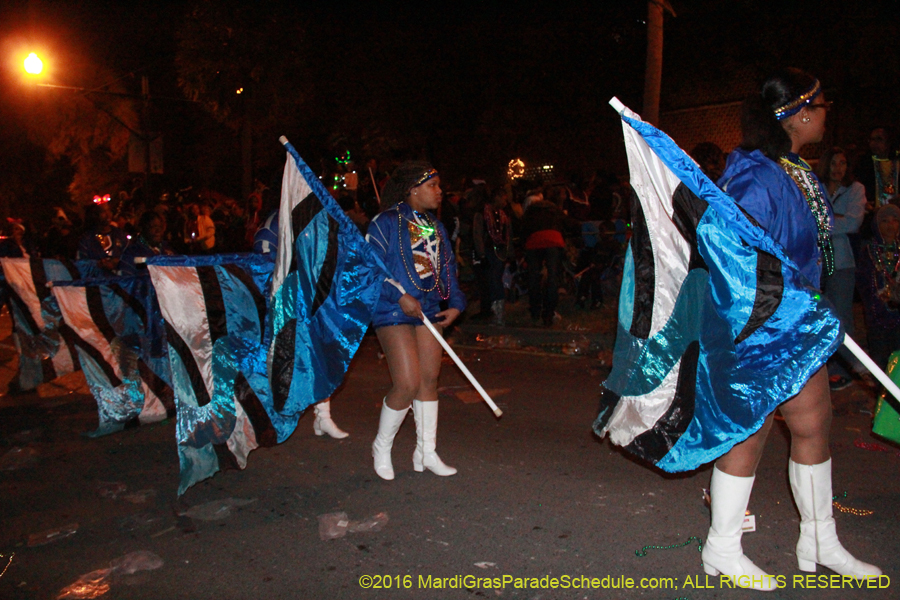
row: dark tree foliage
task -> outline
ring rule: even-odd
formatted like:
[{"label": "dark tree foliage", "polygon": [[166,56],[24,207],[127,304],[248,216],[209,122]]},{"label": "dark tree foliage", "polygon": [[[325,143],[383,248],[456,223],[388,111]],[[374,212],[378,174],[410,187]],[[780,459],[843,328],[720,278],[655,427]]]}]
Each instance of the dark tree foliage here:
[{"label": "dark tree foliage", "polygon": [[278,128],[288,127],[295,119],[304,101],[306,83],[302,45],[304,41],[303,19],[296,3],[250,3],[239,0],[201,0],[194,3],[177,31],[176,65],[179,84],[189,98],[200,103],[218,120],[236,131],[241,129],[245,119],[251,120],[256,137],[273,134]]}]

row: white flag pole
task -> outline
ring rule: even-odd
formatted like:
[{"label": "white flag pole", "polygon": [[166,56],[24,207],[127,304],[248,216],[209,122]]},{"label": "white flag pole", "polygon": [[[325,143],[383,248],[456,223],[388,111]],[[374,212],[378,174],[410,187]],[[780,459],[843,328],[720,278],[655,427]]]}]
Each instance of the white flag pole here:
[{"label": "white flag pole", "polygon": [[434,327],[427,317],[423,314],[421,317],[425,325],[460,369],[463,373],[476,389],[493,412],[497,418],[502,416],[502,412],[493,401],[480,384],[474,377],[461,360],[441,335]]},{"label": "white flag pole", "polygon": [[858,345],[851,337],[845,334],[843,342],[845,346],[849,349],[881,384],[896,398],[900,401],[900,389],[886,374]]},{"label": "white flag pole", "polygon": [[374,175],[371,167],[368,167],[368,169],[373,186],[376,196],[376,198],[380,206],[381,201],[377,183],[374,177]]}]

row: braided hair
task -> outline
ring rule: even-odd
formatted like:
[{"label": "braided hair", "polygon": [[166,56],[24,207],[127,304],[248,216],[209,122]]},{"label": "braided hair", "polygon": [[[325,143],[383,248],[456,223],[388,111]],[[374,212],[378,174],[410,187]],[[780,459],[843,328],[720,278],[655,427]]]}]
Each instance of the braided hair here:
[{"label": "braided hair", "polygon": [[412,188],[422,184],[426,180],[436,176],[436,172],[425,180],[421,179],[434,171],[432,165],[426,161],[406,161],[394,171],[384,188],[381,195],[381,211],[387,210],[408,197]]},{"label": "braided hair", "polygon": [[743,138],[740,147],[750,151],[758,149],[767,157],[776,161],[791,150],[791,138],[775,114],[776,109],[798,98],[806,92],[816,83],[816,79],[804,71],[794,68],[788,68],[777,72],[767,79],[763,85],[760,94],[752,96],[744,102],[741,121]]}]

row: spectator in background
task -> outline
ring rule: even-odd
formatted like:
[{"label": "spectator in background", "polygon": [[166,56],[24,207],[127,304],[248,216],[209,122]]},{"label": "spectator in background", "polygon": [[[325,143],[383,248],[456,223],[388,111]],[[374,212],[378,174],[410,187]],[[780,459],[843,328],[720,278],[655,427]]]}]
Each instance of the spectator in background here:
[{"label": "spectator in background", "polygon": [[509,196],[506,188],[500,187],[492,191],[489,201],[473,217],[473,234],[474,264],[479,273],[479,293],[481,305],[481,314],[485,314],[489,306],[495,325],[502,326],[504,322],[505,289],[503,282],[503,275],[507,261],[513,252],[511,222],[505,210]]},{"label": "spectator in background", "polygon": [[890,199],[898,194],[898,173],[900,173],[900,163],[898,159],[894,131],[886,127],[875,127],[871,132],[868,140],[870,153],[860,160],[856,173],[858,179],[865,187],[868,206],[870,212],[887,203]]},{"label": "spectator in background", "polygon": [[454,248],[457,248],[460,228],[459,217],[459,207],[460,195],[456,192],[447,192],[438,210],[438,214],[441,221],[447,230]]},{"label": "spectator in background", "polygon": [[101,267],[109,271],[114,271],[118,269],[121,255],[128,243],[128,239],[123,231],[111,223],[111,213],[107,202],[92,204],[85,209],[85,231],[80,239],[76,255],[78,260],[96,260]]},{"label": "spectator in background", "polygon": [[591,209],[587,194],[583,191],[584,185],[583,178],[578,174],[573,174],[570,178],[570,183],[564,187],[564,200],[562,206],[565,213],[570,217],[580,221],[588,220]]},{"label": "spectator in background", "polygon": [[42,257],[54,259],[65,259],[74,260],[77,252],[79,237],[75,231],[75,228],[62,208],[55,207],[50,227],[43,236],[40,244]]},{"label": "spectator in background", "polygon": [[154,211],[145,211],[138,222],[138,232],[129,242],[122,254],[120,261],[120,269],[123,275],[137,275],[141,270],[136,259],[173,254],[164,240],[166,228],[165,219],[159,214]]},{"label": "spectator in background", "polygon": [[[565,247],[563,232],[565,215],[557,204],[546,200],[535,200],[536,196],[530,196],[532,200],[525,211],[522,228],[528,277],[529,305],[532,322],[536,324],[542,321],[545,326],[552,326],[559,317],[555,310],[558,304],[562,264]],[[546,267],[546,280],[542,276],[542,271]]]},{"label": "spectator in background", "polygon": [[900,246],[897,241],[900,230],[900,208],[892,204],[887,204],[877,210],[873,221],[874,237],[860,252],[856,273],[856,285],[863,303],[867,333],[869,355],[880,368],[885,369],[890,355],[900,348]]},{"label": "spectator in background", "polygon": [[196,218],[197,235],[193,244],[195,252],[207,254],[212,252],[216,242],[216,227],[214,222],[211,217],[212,208],[209,203],[204,201],[199,206]]},{"label": "spectator in background", "polygon": [[[847,335],[852,337],[855,333],[852,305],[855,286],[856,263],[848,234],[858,233],[865,214],[866,199],[864,187],[858,182],[854,182],[847,166],[846,154],[841,148],[832,147],[823,154],[818,164],[817,173],[826,190],[826,197],[834,213],[834,220],[831,235],[834,258],[834,272],[823,277],[823,293],[834,305]],[[851,386],[850,370],[860,374],[865,372],[864,367],[845,346],[841,346],[828,363],[829,382],[832,392]]]},{"label": "spectator in background", "polygon": [[262,210],[263,198],[263,191],[268,188],[257,179],[255,191],[250,194],[247,200],[247,205],[246,212],[244,216],[244,234],[245,244],[247,248],[253,246],[254,237],[262,222],[263,218]]},{"label": "spectator in background", "polygon": [[0,257],[13,258],[27,258],[35,255],[34,249],[26,234],[26,227],[21,219],[7,218],[7,229],[8,237],[0,241]]}]

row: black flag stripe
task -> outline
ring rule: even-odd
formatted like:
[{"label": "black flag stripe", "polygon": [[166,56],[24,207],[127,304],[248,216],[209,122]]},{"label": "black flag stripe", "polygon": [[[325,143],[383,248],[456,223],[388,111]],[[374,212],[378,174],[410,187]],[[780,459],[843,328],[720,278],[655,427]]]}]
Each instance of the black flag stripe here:
[{"label": "black flag stripe", "polygon": [[679,374],[673,399],[665,414],[657,420],[652,428],[636,437],[626,448],[629,452],[655,463],[662,459],[678,441],[693,419],[695,406],[697,370],[700,350],[699,341],[693,341],[688,346],[681,358]]},{"label": "black flag stripe", "polygon": [[236,401],[240,403],[248,417],[254,429],[257,443],[262,447],[270,447],[277,444],[277,434],[262,404],[242,373],[238,373],[234,384]]},{"label": "black flag stripe", "polygon": [[745,340],[764,324],[778,309],[784,294],[784,282],[781,261],[773,255],[756,248],[757,259],[756,280],[756,290],[753,309],[749,318],[743,329],[735,339],[735,345]]},{"label": "black flag stripe", "polygon": [[227,336],[227,315],[224,304],[224,300],[215,267],[211,266],[197,266],[196,271],[204,299],[211,341],[213,345],[219,338]]},{"label": "black flag stripe", "polygon": [[275,337],[272,360],[272,367],[270,378],[273,402],[276,411],[280,413],[284,407],[290,392],[294,365],[294,356],[297,320],[291,318],[284,326]]},{"label": "black flag stripe", "polygon": [[320,307],[327,299],[331,291],[337,267],[339,224],[329,214],[329,227],[328,244],[325,257],[322,264],[316,286],[316,293],[308,316],[312,318]]},{"label": "black flag stripe", "polygon": [[86,286],[85,289],[86,302],[90,316],[93,322],[107,342],[111,342],[117,335],[114,329],[108,319],[103,306],[101,290],[98,286]]},{"label": "black flag stripe", "polygon": [[174,328],[167,321],[165,322],[167,339],[170,346],[177,354],[180,358],[187,372],[198,406],[206,406],[211,400],[210,396],[203,379],[195,358],[191,352],[189,347]]},{"label": "black flag stripe", "polygon": [[47,279],[44,267],[44,261],[41,259],[31,258],[29,261],[32,275],[32,279],[37,297],[42,302],[51,295],[51,291],[47,286]]},{"label": "black flag stripe", "polygon": [[636,194],[632,192],[631,198],[633,231],[630,243],[634,265],[634,292],[633,313],[630,334],[639,339],[648,339],[650,332],[654,301],[655,279],[655,267],[651,242],[648,228],[642,206]]},{"label": "black flag stripe", "polygon": [[99,350],[76,334],[72,340],[73,344],[95,361],[101,369],[109,381],[112,387],[118,387],[123,383],[116,374],[114,369]]},{"label": "black flag stripe", "polygon": [[[323,208],[319,199],[311,192],[293,208],[291,213],[292,231],[292,248],[295,248],[297,238],[300,234],[312,221],[315,217]],[[293,272],[297,270],[297,259],[296,255],[293,251],[290,265],[289,272]]]},{"label": "black flag stripe", "polygon": [[147,313],[145,308],[140,301],[129,293],[118,284],[113,283],[108,286],[112,292],[122,299],[138,317],[146,328],[147,322]]},{"label": "black flag stripe", "polygon": [[673,222],[681,235],[689,245],[691,250],[688,266],[688,272],[698,268],[708,272],[708,267],[699,252],[697,241],[697,225],[708,207],[708,203],[695,195],[684,183],[680,183],[673,194]]}]

